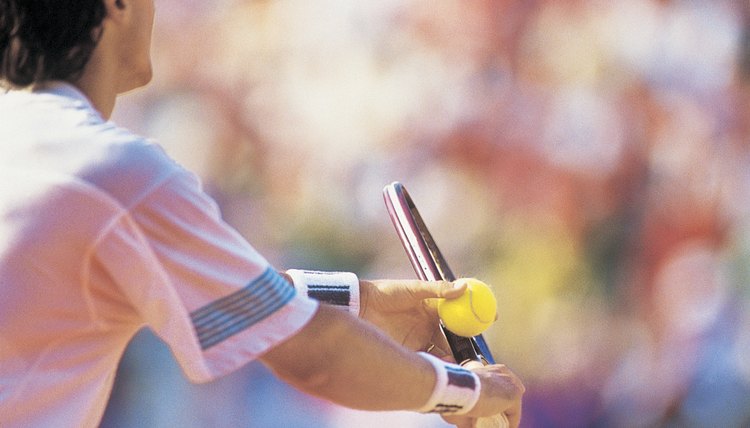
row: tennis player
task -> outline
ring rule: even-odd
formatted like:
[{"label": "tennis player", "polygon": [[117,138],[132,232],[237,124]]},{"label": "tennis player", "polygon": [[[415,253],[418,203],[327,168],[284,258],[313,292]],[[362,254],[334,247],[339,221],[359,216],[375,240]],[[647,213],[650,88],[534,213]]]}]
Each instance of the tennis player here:
[{"label": "tennis player", "polygon": [[166,156],[159,146],[108,121],[118,94],[146,85],[153,76],[149,51],[155,0],[0,0],[0,110],[0,427],[66,427],[97,426],[105,408],[121,356],[134,333],[147,326],[167,343],[189,380],[207,383],[258,358],[280,377],[301,390],[349,407],[370,410],[409,410],[441,413],[445,419],[460,426],[471,426],[473,418],[506,412],[513,427],[518,425],[524,389],[518,377],[500,364],[470,371],[420,351],[433,347],[437,316],[423,305],[423,298],[457,295],[450,283],[410,281],[360,281],[354,274],[297,270],[278,272],[222,219],[215,203],[203,192],[197,178]]}]

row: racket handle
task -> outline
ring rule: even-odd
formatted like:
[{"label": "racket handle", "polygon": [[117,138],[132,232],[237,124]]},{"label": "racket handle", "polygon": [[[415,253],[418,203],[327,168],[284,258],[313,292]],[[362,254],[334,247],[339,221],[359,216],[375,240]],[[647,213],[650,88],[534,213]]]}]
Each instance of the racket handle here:
[{"label": "racket handle", "polygon": [[[509,428],[509,422],[505,414],[502,413],[497,415],[488,417],[483,417],[476,419],[474,424],[474,428]],[[469,361],[465,363],[464,362],[463,366],[470,369],[472,368],[481,367],[482,363],[475,361]]]}]

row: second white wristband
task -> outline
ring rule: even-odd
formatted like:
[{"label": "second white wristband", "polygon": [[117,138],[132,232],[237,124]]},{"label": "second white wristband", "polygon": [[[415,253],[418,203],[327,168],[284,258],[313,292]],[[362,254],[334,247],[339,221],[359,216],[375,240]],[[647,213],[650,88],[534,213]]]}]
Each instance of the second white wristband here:
[{"label": "second white wristband", "polygon": [[457,414],[458,415],[467,413],[474,407],[479,399],[481,384],[478,376],[472,371],[455,364],[445,362],[428,353],[418,352],[421,356],[431,363],[437,376],[437,380],[432,395],[426,404],[417,411],[424,413]]}]

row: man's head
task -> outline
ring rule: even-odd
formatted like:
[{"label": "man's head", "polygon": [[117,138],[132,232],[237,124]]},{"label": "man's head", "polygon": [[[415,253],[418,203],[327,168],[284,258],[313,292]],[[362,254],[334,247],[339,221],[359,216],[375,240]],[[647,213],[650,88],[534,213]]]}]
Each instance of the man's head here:
[{"label": "man's head", "polygon": [[22,87],[50,80],[75,80],[81,75],[99,39],[102,22],[106,14],[106,8],[102,0],[0,0],[0,50],[2,54],[0,58],[0,78],[6,81],[9,86]]},{"label": "man's head", "polygon": [[153,17],[153,0],[0,0],[0,81],[10,87],[24,87],[52,80],[63,80],[75,83],[92,73],[110,76],[117,93],[123,92],[147,83],[151,77],[151,66],[149,50]]}]

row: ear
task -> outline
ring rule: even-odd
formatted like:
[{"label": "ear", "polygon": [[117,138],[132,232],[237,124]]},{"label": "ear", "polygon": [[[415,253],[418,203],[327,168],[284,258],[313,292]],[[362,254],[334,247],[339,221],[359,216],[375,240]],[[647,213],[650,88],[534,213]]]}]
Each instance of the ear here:
[{"label": "ear", "polygon": [[130,12],[131,0],[101,0],[104,2],[107,13],[107,18],[119,22],[125,19]]}]

